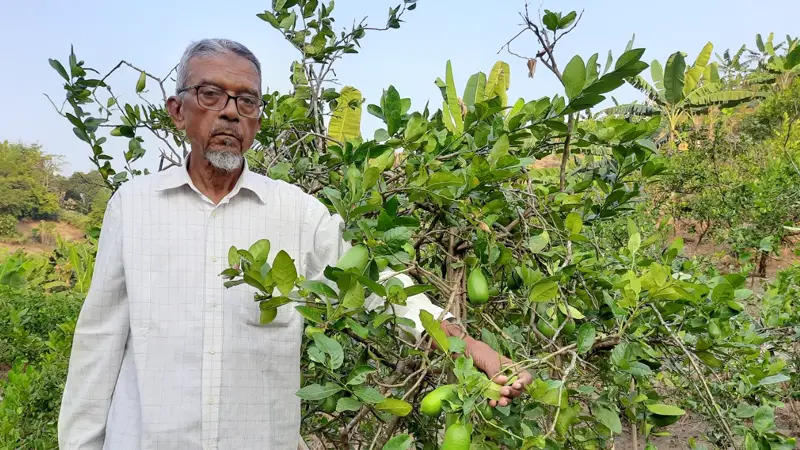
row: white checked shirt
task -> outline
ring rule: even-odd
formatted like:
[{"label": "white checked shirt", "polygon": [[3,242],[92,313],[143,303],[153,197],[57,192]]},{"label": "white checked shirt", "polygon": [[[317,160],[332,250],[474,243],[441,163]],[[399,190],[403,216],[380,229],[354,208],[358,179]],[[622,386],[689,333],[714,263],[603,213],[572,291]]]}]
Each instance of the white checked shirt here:
[{"label": "white checked shirt", "polygon": [[[229,247],[247,248],[260,238],[270,239],[272,259],[280,249],[289,253],[298,267],[298,272],[310,279],[321,279],[325,266],[334,264],[349,245],[340,238],[344,223],[338,215],[332,216],[323,204],[294,186],[253,173],[246,168],[231,193],[216,205],[197,190],[183,166],[128,182],[117,191],[108,204],[101,234],[92,284],[78,320],[59,422],[60,449],[156,450],[179,449],[298,449],[301,400],[294,394],[300,386],[300,349],[304,319],[290,304],[280,307],[276,319],[268,325],[259,325],[259,306],[253,299],[254,290],[245,284],[226,289],[219,274],[226,266]],[[397,313],[418,323],[411,333],[420,336],[419,312],[422,308],[437,316],[443,311],[422,294],[409,298],[407,307],[396,308]],[[411,278],[399,276],[407,286]],[[381,303],[373,301],[370,309]]]}]

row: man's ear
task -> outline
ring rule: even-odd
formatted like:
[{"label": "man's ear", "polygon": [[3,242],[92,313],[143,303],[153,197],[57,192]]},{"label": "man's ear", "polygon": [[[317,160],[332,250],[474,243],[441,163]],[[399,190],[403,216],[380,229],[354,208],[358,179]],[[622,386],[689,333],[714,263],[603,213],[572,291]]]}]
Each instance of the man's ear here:
[{"label": "man's ear", "polygon": [[178,130],[185,130],[185,123],[182,108],[182,99],[176,96],[170,96],[167,100],[167,110],[175,125]]}]

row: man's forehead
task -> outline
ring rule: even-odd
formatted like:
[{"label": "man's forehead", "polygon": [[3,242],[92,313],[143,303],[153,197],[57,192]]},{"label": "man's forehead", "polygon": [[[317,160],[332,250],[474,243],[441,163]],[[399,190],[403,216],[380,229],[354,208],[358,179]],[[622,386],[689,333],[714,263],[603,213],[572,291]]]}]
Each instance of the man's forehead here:
[{"label": "man's forehead", "polygon": [[211,84],[221,88],[242,91],[252,91],[256,94],[260,94],[260,78],[256,66],[246,58],[232,53],[223,53],[221,54],[199,56],[191,59],[188,64],[188,80],[190,85],[201,84]]}]

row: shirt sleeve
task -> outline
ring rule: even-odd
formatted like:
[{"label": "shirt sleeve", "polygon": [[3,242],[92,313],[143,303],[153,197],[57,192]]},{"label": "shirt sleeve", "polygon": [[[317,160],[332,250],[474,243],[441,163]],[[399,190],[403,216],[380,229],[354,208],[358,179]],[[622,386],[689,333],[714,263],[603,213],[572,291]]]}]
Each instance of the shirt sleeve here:
[{"label": "shirt sleeve", "polygon": [[[325,206],[315,199],[310,199],[311,204],[308,209],[313,236],[313,249],[307,260],[307,278],[320,281],[324,280],[324,270],[326,266],[334,266],[341,256],[352,246],[341,237],[344,230],[344,222],[338,214],[331,215]],[[409,333],[417,340],[425,333],[419,316],[421,311],[426,311],[432,314],[435,319],[448,319],[454,317],[449,312],[442,315],[444,310],[433,303],[429,297],[423,293],[410,296],[406,301],[406,305],[393,305],[393,309],[397,316],[413,321],[413,327],[403,325],[399,327]],[[406,288],[415,284],[412,278],[405,274],[400,274],[388,269],[381,272],[381,279],[387,281],[391,278],[395,278],[402,282]],[[365,300],[365,308],[369,311],[373,311],[385,305],[385,299],[373,294]]]},{"label": "shirt sleeve", "polygon": [[122,221],[118,191],[108,203],[99,240],[92,281],[77,321],[66,383],[63,395],[58,424],[59,448],[87,450],[101,449],[104,443],[105,431],[112,396],[119,373],[129,332],[129,316],[122,258]]}]

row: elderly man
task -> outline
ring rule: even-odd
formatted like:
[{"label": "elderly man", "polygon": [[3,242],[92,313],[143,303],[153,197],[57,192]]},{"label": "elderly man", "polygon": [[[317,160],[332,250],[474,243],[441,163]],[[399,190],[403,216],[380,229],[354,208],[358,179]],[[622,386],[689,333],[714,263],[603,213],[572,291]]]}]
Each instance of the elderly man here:
[{"label": "elderly man", "polygon": [[[259,308],[246,284],[225,290],[219,275],[226,265],[229,246],[245,247],[262,238],[270,239],[273,249],[287,250],[307,279],[320,279],[326,266],[334,264],[349,245],[342,240],[343,219],[331,215],[324,205],[296,187],[250,172],[242,154],[251,146],[261,123],[261,63],[247,48],[235,42],[214,39],[197,42],[188,48],[179,63],[176,94],[166,104],[177,127],[184,131],[192,149],[186,165],[126,183],[109,201],[98,249],[94,277],[77,324],[59,423],[59,440],[61,449],[161,450],[168,449],[296,449],[299,443],[300,401],[295,392],[300,386],[300,348],[304,318],[289,305],[281,307],[276,318],[266,326],[259,323]],[[467,351],[485,373],[495,374],[506,360],[482,342],[466,337]],[[397,312],[418,324],[408,330],[420,336],[419,311],[424,309],[437,316],[443,311],[424,296],[416,296]],[[502,388],[501,406],[520,395],[531,378],[525,373],[514,385]],[[442,326],[448,333],[462,335],[459,326],[447,322]],[[505,376],[494,380],[505,385]]]}]

